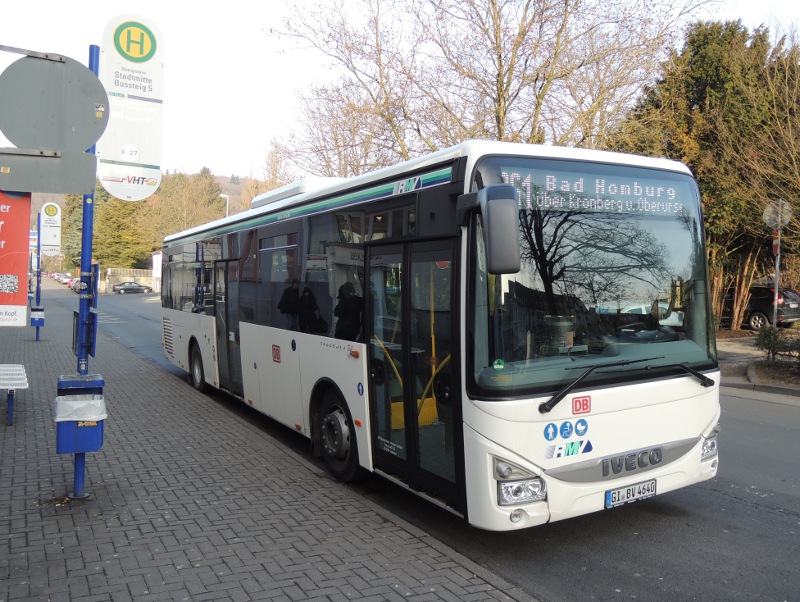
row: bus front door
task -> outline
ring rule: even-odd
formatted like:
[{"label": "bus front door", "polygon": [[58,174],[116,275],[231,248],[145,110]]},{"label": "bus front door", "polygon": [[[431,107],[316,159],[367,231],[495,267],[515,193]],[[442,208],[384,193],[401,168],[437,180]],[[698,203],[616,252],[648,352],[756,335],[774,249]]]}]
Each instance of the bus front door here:
[{"label": "bus front door", "polygon": [[243,395],[243,383],[241,361],[239,329],[239,312],[238,261],[221,261],[215,263],[215,280],[214,285],[216,326],[215,324],[220,387],[237,395]]},{"label": "bus front door", "polygon": [[457,355],[456,312],[457,272],[454,268],[454,242],[450,239],[371,247],[369,253],[369,299],[367,303],[369,334],[370,405],[375,468],[402,480],[410,487],[446,501],[458,510],[463,510],[463,461]]}]

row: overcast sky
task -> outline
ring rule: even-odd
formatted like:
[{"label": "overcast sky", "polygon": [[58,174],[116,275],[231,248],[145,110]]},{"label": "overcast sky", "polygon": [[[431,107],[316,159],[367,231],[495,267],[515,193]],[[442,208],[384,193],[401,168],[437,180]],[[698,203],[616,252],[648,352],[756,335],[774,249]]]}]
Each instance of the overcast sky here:
[{"label": "overcast sky", "polygon": [[[178,0],[100,0],[3,0],[0,15],[0,45],[63,54],[88,66],[89,45],[101,45],[104,28],[114,18],[128,13],[140,16],[157,28],[164,55],[165,92],[162,170],[194,173],[207,166],[216,175],[263,176],[263,167],[271,139],[288,135],[291,122],[296,118],[297,95],[314,82],[328,80],[329,74],[318,55],[293,48],[289,42],[270,35],[270,28],[280,28],[288,4],[294,0],[276,1],[229,0],[207,3]],[[799,0],[724,0],[708,19],[741,19],[750,30],[759,24],[779,24],[783,28],[800,21]],[[0,72],[21,55],[0,51]],[[1,134],[0,146],[11,146]]]}]

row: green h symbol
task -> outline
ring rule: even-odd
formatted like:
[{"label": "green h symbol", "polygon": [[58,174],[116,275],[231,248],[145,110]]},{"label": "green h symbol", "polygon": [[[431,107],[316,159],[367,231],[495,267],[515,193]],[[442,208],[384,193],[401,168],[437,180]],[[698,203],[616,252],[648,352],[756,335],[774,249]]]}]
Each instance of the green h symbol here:
[{"label": "green h symbol", "polygon": [[135,45],[139,45],[139,54],[145,54],[145,34],[141,31],[138,40],[132,39],[132,32],[130,28],[125,32],[126,42],[126,52],[131,53],[131,47]]}]

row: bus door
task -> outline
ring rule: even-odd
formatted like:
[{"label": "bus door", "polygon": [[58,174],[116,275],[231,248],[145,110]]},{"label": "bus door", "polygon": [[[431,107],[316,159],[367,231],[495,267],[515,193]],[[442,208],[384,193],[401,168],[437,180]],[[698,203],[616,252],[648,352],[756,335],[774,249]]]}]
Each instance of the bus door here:
[{"label": "bus door", "polygon": [[457,317],[457,272],[454,268],[454,240],[444,240],[373,246],[368,251],[369,295],[366,324],[369,331],[369,386],[374,465],[377,469],[401,479],[411,487],[442,499],[463,512],[463,462],[458,358]]},{"label": "bus door", "polygon": [[214,278],[214,292],[216,324],[215,323],[220,387],[238,395],[243,396],[243,383],[241,363],[239,328],[239,283],[238,272],[239,266],[237,261],[220,261],[215,263]]}]

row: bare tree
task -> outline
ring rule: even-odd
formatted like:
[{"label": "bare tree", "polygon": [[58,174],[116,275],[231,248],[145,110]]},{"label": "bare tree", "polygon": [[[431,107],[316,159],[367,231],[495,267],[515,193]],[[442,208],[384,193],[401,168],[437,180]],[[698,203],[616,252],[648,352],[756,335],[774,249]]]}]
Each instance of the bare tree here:
[{"label": "bare tree", "polygon": [[[378,163],[390,163],[472,138],[602,147],[607,132],[620,121],[641,86],[655,78],[657,66],[684,21],[698,10],[706,0],[633,0],[624,4],[599,0],[364,0],[352,1],[336,0],[312,10],[300,5],[286,24],[286,33],[321,51],[344,78],[337,86],[316,88],[305,102],[316,110],[304,112],[305,131],[328,137],[331,146],[356,147],[363,151],[363,131],[370,134],[369,160],[355,166],[359,171]],[[356,123],[333,134],[331,114]],[[340,163],[323,161],[323,170],[345,176]],[[299,135],[287,144],[296,150],[310,141]],[[311,151],[307,158],[329,159],[336,154],[327,149],[327,155]]]},{"label": "bare tree", "polygon": [[314,87],[308,96],[301,100],[301,125],[285,143],[275,143],[276,154],[284,164],[298,172],[333,177],[347,177],[367,172],[395,161],[398,156],[388,150],[393,135],[384,119],[380,118],[371,98],[366,96],[363,88],[343,78],[336,84]]}]

